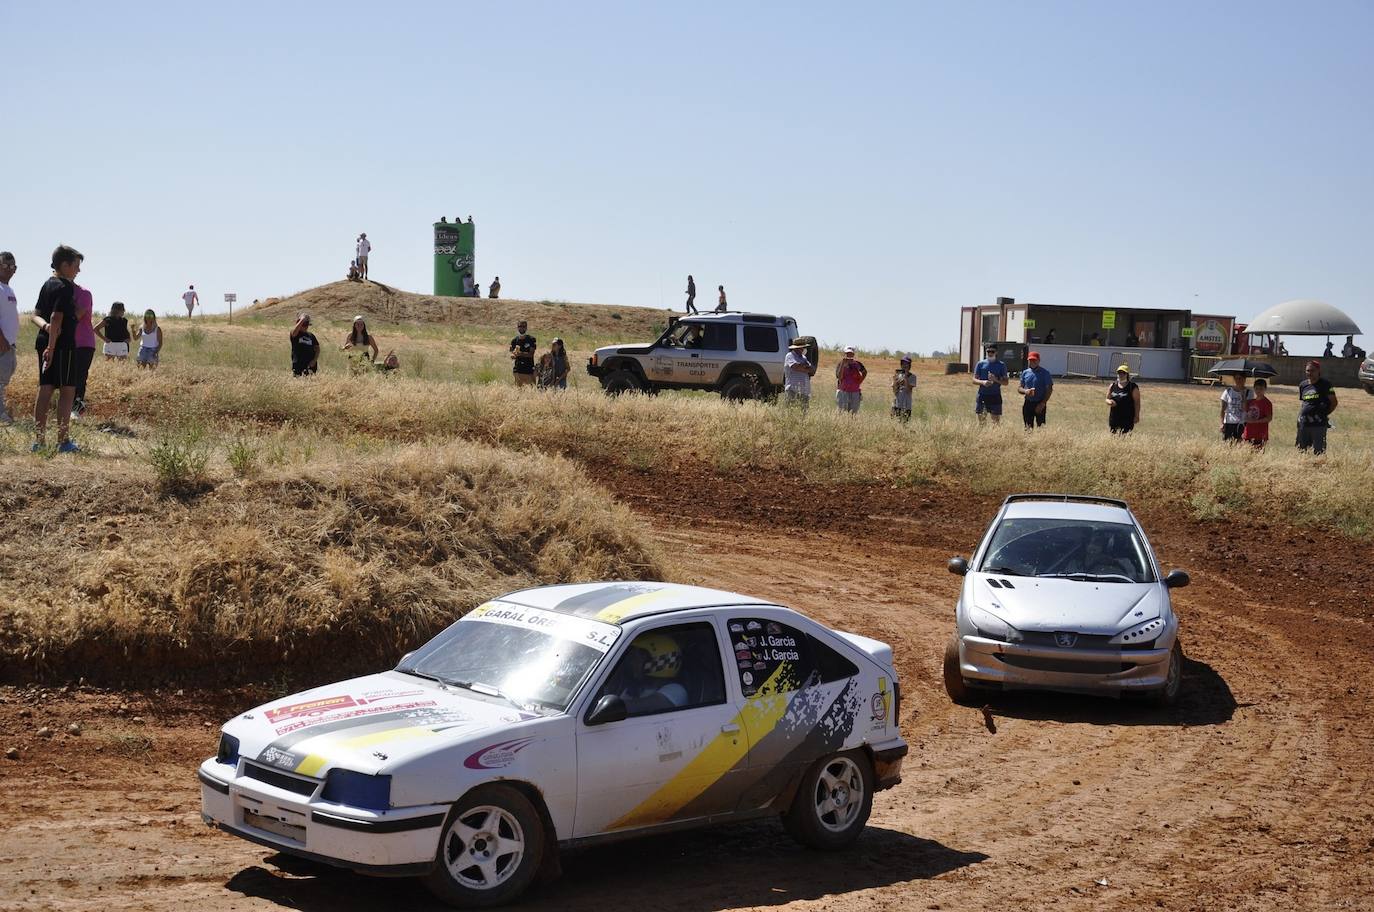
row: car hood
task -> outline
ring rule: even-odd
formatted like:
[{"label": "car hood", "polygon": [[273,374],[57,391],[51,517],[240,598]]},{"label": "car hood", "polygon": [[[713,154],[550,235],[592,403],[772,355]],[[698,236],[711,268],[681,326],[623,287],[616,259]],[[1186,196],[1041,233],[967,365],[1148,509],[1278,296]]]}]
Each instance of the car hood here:
[{"label": "car hood", "polygon": [[[1047,632],[1060,631],[1112,635],[1159,616],[1168,602],[1161,595],[1161,586],[1157,583],[1136,584],[1075,581],[1071,580],[977,574],[972,583],[975,604],[1019,630]],[[997,588],[988,584],[988,578],[1009,582],[1013,588]]]},{"label": "car hood", "polygon": [[[488,699],[468,691],[442,687],[435,682],[391,671],[316,688],[255,707],[227,722],[223,732],[239,739],[239,755],[273,767],[320,778],[334,765],[373,775],[419,756],[480,741],[483,752],[518,742],[525,730],[545,717],[519,710],[497,698]],[[455,757],[458,764],[475,758]]]},{"label": "car hood", "polygon": [[599,359],[616,354],[646,354],[654,351],[655,343],[635,343],[619,344],[600,347],[594,350]]}]

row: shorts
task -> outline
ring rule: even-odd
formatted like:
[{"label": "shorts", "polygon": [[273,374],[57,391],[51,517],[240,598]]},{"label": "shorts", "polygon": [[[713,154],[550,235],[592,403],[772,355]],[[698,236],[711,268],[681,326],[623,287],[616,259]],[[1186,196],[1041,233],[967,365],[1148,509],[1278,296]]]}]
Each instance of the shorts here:
[{"label": "shorts", "polygon": [[160,348],[140,347],[137,359],[137,364],[150,365],[154,365],[159,364]]},{"label": "shorts", "polygon": [[1000,396],[995,398],[979,396],[976,400],[975,413],[979,415],[986,413],[996,416],[1000,416],[1003,412],[1003,402]]},{"label": "shorts", "polygon": [[1232,424],[1222,424],[1222,439],[1225,441],[1238,441],[1242,439],[1245,425],[1240,423]]},{"label": "shorts", "polygon": [[78,364],[75,349],[58,349],[53,352],[52,360],[45,371],[42,364],[44,354],[39,351],[38,356],[40,373],[39,378],[39,386],[64,387],[74,387],[77,381],[78,373]]},{"label": "shorts", "polygon": [[839,410],[846,412],[857,414],[860,410],[862,398],[862,391],[851,391],[837,390],[836,395],[837,406]]},{"label": "shorts", "polygon": [[301,376],[312,375],[317,372],[317,364],[306,363],[304,364],[292,364],[292,371],[294,376]]},{"label": "shorts", "polygon": [[518,372],[513,374],[515,384],[518,386],[533,385],[535,381],[534,373],[520,373]]},{"label": "shorts", "polygon": [[105,342],[103,348],[103,352],[106,356],[121,357],[127,357],[129,353],[129,347],[128,342]]}]

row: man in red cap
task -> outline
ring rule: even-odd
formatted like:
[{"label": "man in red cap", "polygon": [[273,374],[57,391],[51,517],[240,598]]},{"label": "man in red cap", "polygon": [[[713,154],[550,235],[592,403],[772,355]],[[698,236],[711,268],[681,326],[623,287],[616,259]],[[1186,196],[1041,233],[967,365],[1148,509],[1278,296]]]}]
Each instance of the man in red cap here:
[{"label": "man in red cap", "polygon": [[1050,372],[1040,366],[1040,353],[1032,350],[1028,355],[1028,366],[1021,374],[1018,393],[1023,396],[1023,420],[1027,429],[1045,424],[1047,404],[1053,392],[1053,380]]},{"label": "man in red cap", "polygon": [[1332,384],[1321,376],[1321,363],[1312,359],[1305,366],[1306,379],[1299,384],[1300,411],[1297,421],[1296,446],[1303,451],[1311,449],[1315,456],[1325,453],[1327,429],[1331,426],[1328,417],[1338,406],[1338,400]]}]

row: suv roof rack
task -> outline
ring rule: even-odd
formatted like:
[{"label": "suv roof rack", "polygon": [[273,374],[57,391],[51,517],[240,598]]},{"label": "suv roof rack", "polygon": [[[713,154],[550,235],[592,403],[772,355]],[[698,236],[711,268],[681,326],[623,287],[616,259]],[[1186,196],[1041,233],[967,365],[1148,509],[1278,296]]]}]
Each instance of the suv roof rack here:
[{"label": "suv roof rack", "polygon": [[1032,501],[1054,501],[1091,503],[1115,506],[1129,511],[1129,506],[1124,500],[1090,495],[1084,495],[1053,493],[1025,493],[1009,495],[1004,502],[1004,506],[1013,502]]}]

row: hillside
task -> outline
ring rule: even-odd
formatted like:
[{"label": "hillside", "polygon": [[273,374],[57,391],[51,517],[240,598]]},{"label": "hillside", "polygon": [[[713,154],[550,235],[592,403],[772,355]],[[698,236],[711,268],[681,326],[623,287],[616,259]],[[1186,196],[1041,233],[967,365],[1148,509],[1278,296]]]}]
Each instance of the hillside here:
[{"label": "hillside", "polygon": [[522,317],[534,325],[554,323],[577,326],[581,332],[633,339],[648,338],[664,328],[670,311],[628,306],[505,299],[439,297],[402,291],[376,282],[362,283],[339,281],[282,298],[269,298],[246,309],[245,316],[281,319],[290,319],[304,309],[317,318],[345,321],[360,313],[375,321],[457,324],[469,327],[509,329]]}]

